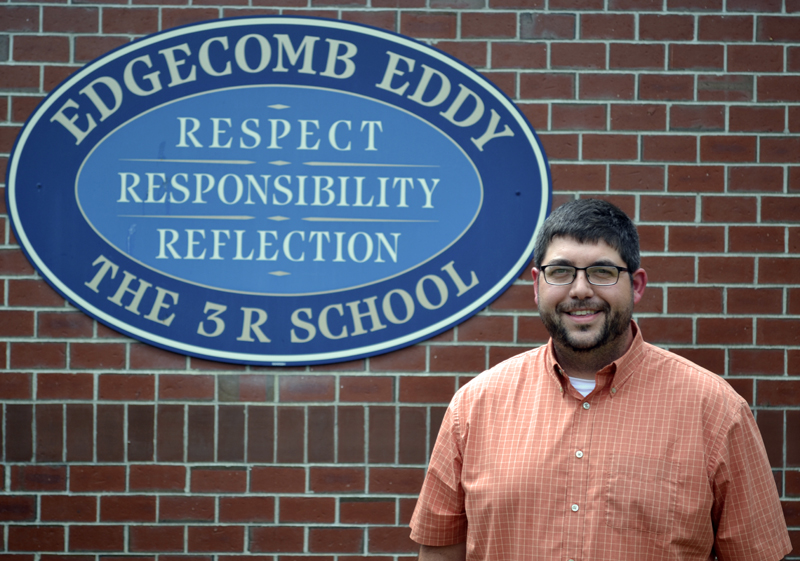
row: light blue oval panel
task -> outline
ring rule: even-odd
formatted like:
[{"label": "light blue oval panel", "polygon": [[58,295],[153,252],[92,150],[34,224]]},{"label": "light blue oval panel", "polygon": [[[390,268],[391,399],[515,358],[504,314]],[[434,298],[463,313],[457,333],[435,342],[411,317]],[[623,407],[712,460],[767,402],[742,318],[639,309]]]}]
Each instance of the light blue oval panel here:
[{"label": "light blue oval panel", "polygon": [[120,251],[149,268],[187,282],[228,291],[280,295],[296,295],[340,291],[388,279],[419,266],[447,249],[467,231],[483,205],[483,186],[474,164],[454,141],[433,125],[402,109],[358,95],[318,88],[269,85],[214,91],[180,99],[143,113],[109,133],[86,158],[76,180],[76,194],[82,213],[95,231]]}]

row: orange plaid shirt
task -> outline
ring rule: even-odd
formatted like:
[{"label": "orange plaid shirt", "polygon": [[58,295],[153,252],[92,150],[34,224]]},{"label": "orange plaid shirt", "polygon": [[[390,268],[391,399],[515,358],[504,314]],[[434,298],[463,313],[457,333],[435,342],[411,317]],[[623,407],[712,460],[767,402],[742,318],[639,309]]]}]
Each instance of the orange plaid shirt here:
[{"label": "orange plaid shirt", "polygon": [[635,339],[627,354],[596,374],[597,388],[585,399],[568,382],[554,358],[552,343],[516,356],[477,377],[455,394],[444,419],[411,525],[414,542],[440,547],[467,541],[467,560],[569,560],[616,561],[699,560],[776,561],[792,550],[775,484],[758,429],[748,406],[722,378],[678,356],[644,342],[634,323]]}]

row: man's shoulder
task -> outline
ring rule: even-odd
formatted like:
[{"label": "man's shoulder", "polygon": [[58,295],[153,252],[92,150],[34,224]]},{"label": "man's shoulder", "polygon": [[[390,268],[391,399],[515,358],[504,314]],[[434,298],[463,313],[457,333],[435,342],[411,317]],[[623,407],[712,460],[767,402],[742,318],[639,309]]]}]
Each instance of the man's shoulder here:
[{"label": "man's shoulder", "polygon": [[732,406],[736,406],[747,403],[722,376],[694,362],[683,356],[648,343],[644,343],[643,348],[644,357],[643,370],[650,373],[658,383],[670,386],[671,390],[678,391],[683,395],[694,395],[703,399],[724,400]]},{"label": "man's shoulder", "polygon": [[538,376],[543,370],[546,364],[547,346],[543,345],[523,352],[501,362],[478,375],[460,389],[459,393],[474,396],[478,394],[492,394],[498,392],[507,393],[510,387],[525,383],[532,376]]}]

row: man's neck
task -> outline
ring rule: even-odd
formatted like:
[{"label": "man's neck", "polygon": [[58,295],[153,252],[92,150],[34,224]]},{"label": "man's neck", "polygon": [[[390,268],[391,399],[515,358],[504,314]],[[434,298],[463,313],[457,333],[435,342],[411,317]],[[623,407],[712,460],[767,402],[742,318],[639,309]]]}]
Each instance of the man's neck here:
[{"label": "man's neck", "polygon": [[553,346],[558,363],[568,376],[591,380],[595,379],[596,373],[623,356],[631,346],[634,337],[632,328],[629,328],[625,335],[620,337],[618,341],[611,341],[602,348],[588,351],[578,351],[562,346],[554,341]]}]

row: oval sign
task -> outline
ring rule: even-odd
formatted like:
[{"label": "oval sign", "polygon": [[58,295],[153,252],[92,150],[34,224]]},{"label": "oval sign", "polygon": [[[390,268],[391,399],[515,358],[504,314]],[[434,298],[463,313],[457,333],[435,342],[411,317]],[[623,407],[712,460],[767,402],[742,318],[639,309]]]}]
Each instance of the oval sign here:
[{"label": "oval sign", "polygon": [[16,236],[30,261],[50,284],[76,306],[116,330],[164,349],[215,360],[272,365],[336,362],[383,353],[427,339],[480,311],[512,283],[531,258],[535,232],[550,208],[551,194],[548,164],[536,135],[514,104],[494,86],[469,67],[426,45],[382,30],[332,20],[275,16],[218,20],[165,31],[127,45],[87,65],[54,90],[37,109],[19,135],[7,169],[7,204]]}]

